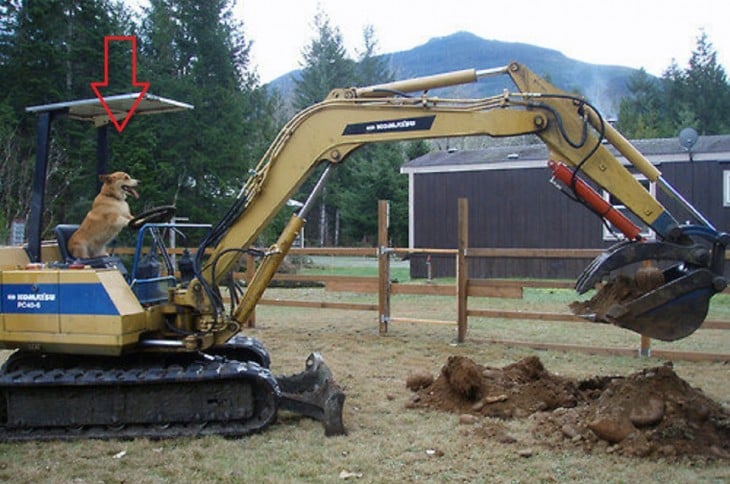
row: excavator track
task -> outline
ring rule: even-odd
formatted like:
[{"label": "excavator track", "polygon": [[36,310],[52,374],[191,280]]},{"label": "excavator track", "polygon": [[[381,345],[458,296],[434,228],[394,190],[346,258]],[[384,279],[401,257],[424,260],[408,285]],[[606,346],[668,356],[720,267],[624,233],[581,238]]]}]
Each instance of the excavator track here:
[{"label": "excavator track", "polygon": [[0,373],[0,441],[97,439],[167,438],[185,436],[221,435],[227,437],[237,437],[257,432],[265,428],[276,419],[281,393],[276,380],[269,370],[254,362],[246,362],[205,355],[167,355],[138,357],[114,362],[94,357],[62,357],[24,352],[17,352],[4,364]]}]

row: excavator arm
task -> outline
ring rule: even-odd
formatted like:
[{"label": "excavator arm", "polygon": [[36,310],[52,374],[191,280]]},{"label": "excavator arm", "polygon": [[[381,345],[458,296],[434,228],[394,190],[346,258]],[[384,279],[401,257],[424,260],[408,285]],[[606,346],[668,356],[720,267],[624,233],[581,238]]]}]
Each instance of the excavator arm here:
[{"label": "excavator arm", "polygon": [[[246,322],[305,221],[306,214],[331,168],[344,161],[358,147],[375,142],[486,135],[501,137],[535,134],[548,146],[551,162],[570,166],[567,187],[580,199],[576,187],[583,175],[613,195],[660,237],[658,243],[639,239],[623,242],[596,259],[579,279],[576,288],[581,294],[601,282],[611,282],[611,273],[627,265],[659,259],[676,262],[661,274],[661,282],[628,300],[619,300],[599,311],[591,307],[582,307],[585,318],[615,324],[655,338],[673,340],[689,335],[704,321],[710,296],[726,287],[722,268],[727,235],[720,233],[661,177],[661,173],[611,126],[603,121],[598,111],[587,101],[557,89],[518,63],[496,69],[463,71],[360,88],[336,89],[323,101],[298,113],[285,125],[243,187],[233,207],[200,248],[197,276],[188,289],[187,302],[204,314],[216,306],[216,287],[239,262],[242,250],[253,245],[257,237],[287,201],[320,165],[328,165],[303,208],[292,217],[276,244],[269,248],[232,314],[234,322],[218,333],[215,340],[225,340],[237,331],[237,325]],[[492,97],[476,99],[444,99],[428,95],[432,89],[470,82],[495,75],[508,75],[518,89]],[[606,145],[610,144],[637,169],[677,199],[702,223],[701,227],[683,227],[641,184]],[[203,249],[213,249],[206,263],[202,262]]]}]

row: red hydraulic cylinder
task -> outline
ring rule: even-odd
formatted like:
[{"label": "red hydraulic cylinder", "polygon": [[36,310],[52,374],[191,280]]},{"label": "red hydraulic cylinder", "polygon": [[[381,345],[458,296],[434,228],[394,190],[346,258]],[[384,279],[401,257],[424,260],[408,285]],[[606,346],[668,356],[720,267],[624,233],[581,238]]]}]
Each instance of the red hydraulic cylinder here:
[{"label": "red hydraulic cylinder", "polygon": [[548,166],[553,171],[553,176],[569,187],[574,187],[575,195],[622,232],[628,239],[632,240],[641,239],[640,233],[641,229],[615,208],[591,187],[578,177],[565,165],[549,159]]}]

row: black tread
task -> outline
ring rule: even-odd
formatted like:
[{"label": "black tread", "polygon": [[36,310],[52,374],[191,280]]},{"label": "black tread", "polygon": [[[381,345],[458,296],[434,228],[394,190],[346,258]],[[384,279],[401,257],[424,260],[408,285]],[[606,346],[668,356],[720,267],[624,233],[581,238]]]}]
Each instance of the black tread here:
[{"label": "black tread", "polygon": [[[15,352],[0,371],[0,420],[0,441],[39,440],[67,440],[88,438],[107,439],[126,439],[145,437],[154,439],[187,436],[221,435],[228,437],[237,437],[262,430],[275,420],[281,395],[277,382],[269,370],[254,362],[246,362],[202,355],[196,358],[190,355],[138,358],[125,361],[90,357],[69,357]],[[33,422],[13,423],[8,425],[8,416],[14,413],[13,405],[17,394],[23,394],[23,415],[43,414],[45,401],[55,398],[56,393],[76,389],[89,395],[82,402],[92,410],[97,399],[110,398],[122,391],[142,392],[154,385],[162,385],[182,393],[193,384],[206,395],[208,385],[219,394],[222,382],[228,392],[242,387],[252,392],[255,403],[253,413],[249,418],[209,420],[194,407],[185,408],[185,401],[176,401],[185,416],[174,423],[144,424],[114,421],[114,425],[97,425],[93,421],[88,425],[63,421],[63,414],[51,425],[36,426]],[[128,405],[124,412],[135,412],[134,405]],[[35,408],[27,409],[29,400]],[[151,418],[146,414],[140,421]]]}]

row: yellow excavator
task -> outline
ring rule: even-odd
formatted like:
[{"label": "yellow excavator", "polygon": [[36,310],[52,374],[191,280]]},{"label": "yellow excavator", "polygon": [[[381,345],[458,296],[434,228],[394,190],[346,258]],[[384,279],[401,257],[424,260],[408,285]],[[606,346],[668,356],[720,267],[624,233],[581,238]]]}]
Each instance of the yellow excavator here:
[{"label": "yellow excavator", "polygon": [[[74,226],[57,227],[57,240],[0,249],[2,304],[0,347],[15,350],[0,370],[0,440],[179,436],[215,434],[237,436],[261,430],[272,422],[281,408],[322,420],[328,436],[345,433],[342,417],[344,395],[320,354],[310,354],[302,374],[276,377],[269,370],[269,356],[260,343],[240,333],[291,246],[329,173],[356,149],[373,142],[485,135],[499,137],[535,134],[548,146],[555,178],[566,192],[622,230],[627,238],[595,259],[577,281],[577,292],[611,285],[629,267],[657,264],[651,283],[599,310],[586,309],[582,315],[594,321],[613,324],[650,337],[670,341],[688,336],[703,323],[712,296],[725,288],[724,263],[727,238],[673,188],[667,180],[583,98],[559,90],[518,63],[494,69],[467,70],[364,87],[334,89],[325,100],[296,114],[281,130],[222,219],[212,227],[169,223],[175,208],[161,207],[136,217],[129,225],[139,233],[131,272],[115,259],[73,260],[64,247]],[[262,252],[255,276],[244,286],[233,282],[230,276],[265,227],[315,170],[324,165],[324,170],[302,208],[292,216],[276,243]],[[517,88],[492,97],[476,99],[437,98],[428,93],[434,89],[473,82],[491,76],[509,76]],[[609,144],[637,170],[679,202],[698,223],[684,226],[657,201],[609,149]],[[657,240],[643,240],[631,222],[601,206],[592,184],[608,191],[657,234]],[[166,233],[188,228],[206,233],[196,250],[171,261],[166,245]],[[146,255],[144,237],[152,240]]]}]

